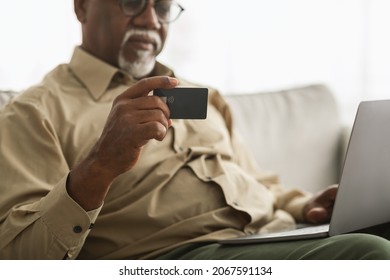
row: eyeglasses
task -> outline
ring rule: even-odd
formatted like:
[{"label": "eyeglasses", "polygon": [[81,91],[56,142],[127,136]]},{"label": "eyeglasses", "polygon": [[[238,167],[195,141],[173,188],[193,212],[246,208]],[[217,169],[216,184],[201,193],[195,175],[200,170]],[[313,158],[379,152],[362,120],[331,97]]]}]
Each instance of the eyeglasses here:
[{"label": "eyeglasses", "polygon": [[[172,0],[157,0],[154,4],[154,9],[158,19],[160,23],[170,23],[178,19],[180,15],[185,9],[179,4]],[[135,17],[143,13],[147,5],[148,0],[117,0],[123,12],[126,16]]]}]

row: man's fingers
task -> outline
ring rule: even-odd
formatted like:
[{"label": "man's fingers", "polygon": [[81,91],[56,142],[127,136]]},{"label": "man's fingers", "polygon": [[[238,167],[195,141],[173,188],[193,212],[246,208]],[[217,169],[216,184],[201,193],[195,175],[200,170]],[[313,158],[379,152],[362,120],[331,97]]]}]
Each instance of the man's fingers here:
[{"label": "man's fingers", "polygon": [[153,77],[145,78],[139,81],[134,85],[129,88],[123,93],[122,92],[121,97],[132,98],[136,98],[144,96],[146,96],[152,91],[159,88],[167,89],[176,87],[178,84],[178,80],[175,78],[170,77],[166,76],[155,76],[157,77]]},{"label": "man's fingers", "polygon": [[338,190],[337,185],[333,185],[329,187],[322,192],[315,201],[315,203],[327,208],[332,208],[335,200],[336,199],[337,191]]},{"label": "man's fingers", "polygon": [[321,207],[315,207],[311,209],[310,209],[307,214],[307,221],[314,224],[318,224],[328,222],[330,219],[330,213],[325,209]]},{"label": "man's fingers", "polygon": [[162,141],[166,135],[167,131],[167,127],[161,123],[157,121],[153,122],[150,122],[139,125],[139,136],[143,139],[141,139],[140,143],[145,142],[144,145],[148,140],[155,139],[159,141]]},{"label": "man's fingers", "polygon": [[138,116],[141,121],[138,123],[143,124],[150,122],[158,122],[165,126],[167,130],[169,128],[171,123],[169,121],[164,112],[158,109],[154,109],[156,110],[145,110],[138,112]]},{"label": "man's fingers", "polygon": [[337,194],[338,186],[339,185],[331,185],[333,186],[329,186],[325,191],[325,192],[329,198],[335,200]]}]

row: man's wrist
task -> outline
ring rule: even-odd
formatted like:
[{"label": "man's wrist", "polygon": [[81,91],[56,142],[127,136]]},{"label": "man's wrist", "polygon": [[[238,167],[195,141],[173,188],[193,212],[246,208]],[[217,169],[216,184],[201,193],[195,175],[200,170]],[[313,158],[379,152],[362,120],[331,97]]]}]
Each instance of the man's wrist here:
[{"label": "man's wrist", "polygon": [[94,166],[84,161],[84,162],[74,168],[70,172],[68,176],[66,186],[69,196],[73,199],[82,207],[87,211],[99,208],[103,203],[113,179],[109,178],[105,178],[104,173]]}]

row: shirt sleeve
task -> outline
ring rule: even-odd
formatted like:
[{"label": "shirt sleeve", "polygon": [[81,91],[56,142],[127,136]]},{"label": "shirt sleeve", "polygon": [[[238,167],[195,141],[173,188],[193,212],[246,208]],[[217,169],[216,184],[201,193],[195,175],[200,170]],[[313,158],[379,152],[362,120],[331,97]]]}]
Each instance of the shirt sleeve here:
[{"label": "shirt sleeve", "polygon": [[312,198],[312,194],[309,193],[297,188],[289,188],[281,184],[279,180],[279,177],[275,172],[259,168],[253,157],[251,156],[239,135],[234,133],[232,143],[233,141],[234,151],[241,151],[236,155],[236,160],[241,167],[257,179],[257,181],[266,186],[274,195],[275,200],[274,205],[275,209],[280,209],[284,210],[292,215],[296,221],[303,222],[303,209],[306,203]]},{"label": "shirt sleeve", "polygon": [[100,208],[87,214],[66,192],[66,182],[69,168],[54,128],[46,116],[34,102],[21,98],[17,98],[0,113],[0,255],[0,259],[72,259],[76,258],[83,245],[93,223],[99,212]]}]

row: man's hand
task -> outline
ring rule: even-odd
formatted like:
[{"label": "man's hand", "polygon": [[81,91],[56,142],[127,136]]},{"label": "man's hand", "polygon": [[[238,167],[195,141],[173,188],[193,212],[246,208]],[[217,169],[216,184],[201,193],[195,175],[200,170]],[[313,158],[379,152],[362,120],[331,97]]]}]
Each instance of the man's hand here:
[{"label": "man's hand", "polygon": [[167,89],[176,87],[179,83],[176,79],[168,77],[152,77],[143,79],[117,97],[114,101],[101,136],[87,157],[77,166],[72,170],[69,177],[67,186],[69,195],[86,210],[98,208],[102,204],[112,182],[116,177],[133,168],[139,159],[142,148],[149,140],[154,139],[162,141],[166,135],[168,129],[171,124],[169,108],[158,96],[148,96],[151,91],[158,88]]},{"label": "man's hand", "polygon": [[337,185],[332,185],[317,195],[304,206],[303,215],[306,222],[316,224],[326,223],[329,222],[331,217],[334,203],[337,192]]},{"label": "man's hand", "polygon": [[120,95],[114,100],[112,108],[101,136],[91,153],[106,175],[112,179],[129,170],[135,165],[138,159],[142,148],[149,140],[154,139],[161,141],[163,140],[171,123],[169,116],[170,112],[166,104],[159,97],[153,96],[148,96],[149,92],[158,88],[173,88],[178,84],[178,80],[168,77],[154,77],[144,79],[139,82]]}]

